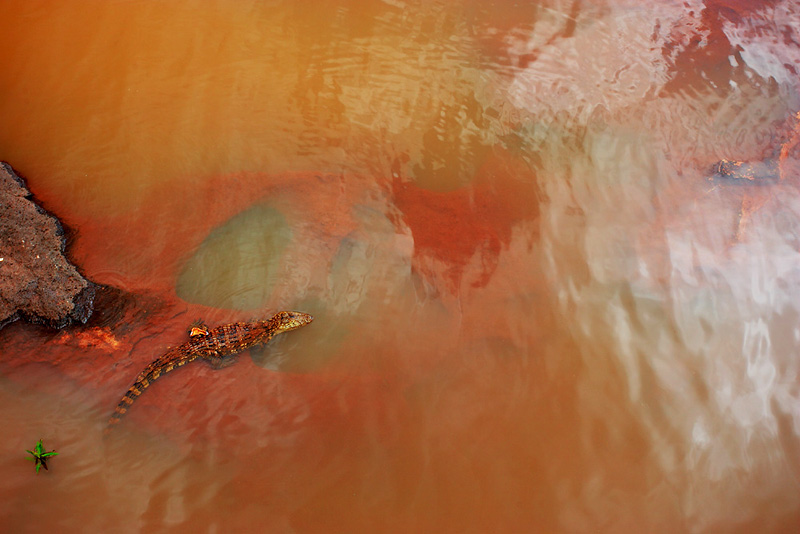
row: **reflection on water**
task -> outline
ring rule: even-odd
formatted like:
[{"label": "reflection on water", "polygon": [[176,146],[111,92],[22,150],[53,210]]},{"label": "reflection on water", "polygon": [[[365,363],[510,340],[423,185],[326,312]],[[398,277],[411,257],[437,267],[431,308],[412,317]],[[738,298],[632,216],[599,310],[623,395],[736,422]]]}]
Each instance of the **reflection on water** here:
[{"label": "reflection on water", "polygon": [[[6,6],[0,21],[0,66],[0,156],[27,177],[37,198],[75,230],[70,251],[88,278],[129,291],[120,310],[98,313],[94,324],[58,334],[16,323],[1,331],[0,423],[6,430],[0,523],[12,530],[345,531],[793,532],[800,518],[800,327],[800,196],[797,189],[800,11],[792,0],[663,2],[554,0],[534,3],[337,1],[308,5],[288,2],[86,2],[76,5],[39,1]],[[197,361],[148,388],[110,442],[101,440],[102,426],[120,395],[145,365],[184,339],[187,325],[201,316],[212,325],[266,314],[279,308],[309,311],[316,321],[217,371]],[[755,185],[714,175],[722,159],[778,167],[768,184]],[[40,437],[60,451],[49,472],[34,478],[20,454]]]}]

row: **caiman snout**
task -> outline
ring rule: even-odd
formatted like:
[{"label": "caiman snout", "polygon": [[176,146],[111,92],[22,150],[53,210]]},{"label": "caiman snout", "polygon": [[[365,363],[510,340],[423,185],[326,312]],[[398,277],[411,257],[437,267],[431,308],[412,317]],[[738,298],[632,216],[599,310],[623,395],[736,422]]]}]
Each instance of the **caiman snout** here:
[{"label": "caiman snout", "polygon": [[292,311],[280,311],[272,318],[278,322],[278,327],[281,332],[290,331],[313,322],[313,316],[305,313]]}]

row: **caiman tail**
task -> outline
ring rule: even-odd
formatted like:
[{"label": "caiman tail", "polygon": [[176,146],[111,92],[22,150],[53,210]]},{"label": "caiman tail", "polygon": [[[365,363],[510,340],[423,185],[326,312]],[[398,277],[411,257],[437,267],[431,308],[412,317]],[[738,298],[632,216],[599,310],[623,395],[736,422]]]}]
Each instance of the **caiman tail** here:
[{"label": "caiman tail", "polygon": [[198,354],[186,351],[185,347],[181,346],[171,350],[161,357],[149,364],[140,374],[134,383],[128,390],[118,404],[108,422],[105,432],[107,434],[119,421],[136,399],[156,380],[163,375],[196,359]]}]

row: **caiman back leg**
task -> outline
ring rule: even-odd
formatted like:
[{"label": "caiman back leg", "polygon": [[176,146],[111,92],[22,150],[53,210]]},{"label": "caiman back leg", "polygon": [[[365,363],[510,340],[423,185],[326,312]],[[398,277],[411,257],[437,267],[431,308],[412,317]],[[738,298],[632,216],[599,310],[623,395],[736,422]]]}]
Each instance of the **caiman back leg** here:
[{"label": "caiman back leg", "polygon": [[163,375],[194,360],[199,356],[195,353],[188,353],[179,346],[153,362],[139,375],[134,383],[128,390],[119,402],[108,422],[107,427],[105,432],[108,433],[113,426],[117,424],[133,403],[153,382]]}]

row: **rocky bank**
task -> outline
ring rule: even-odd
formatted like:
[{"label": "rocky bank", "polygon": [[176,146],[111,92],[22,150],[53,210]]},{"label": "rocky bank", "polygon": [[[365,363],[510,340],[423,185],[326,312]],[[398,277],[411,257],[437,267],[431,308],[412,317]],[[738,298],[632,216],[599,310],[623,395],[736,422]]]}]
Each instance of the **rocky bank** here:
[{"label": "rocky bank", "polygon": [[58,328],[73,322],[85,323],[92,313],[95,285],[84,278],[64,256],[65,240],[63,227],[57,219],[35,204],[24,180],[6,162],[0,162],[0,328],[20,318]]}]

